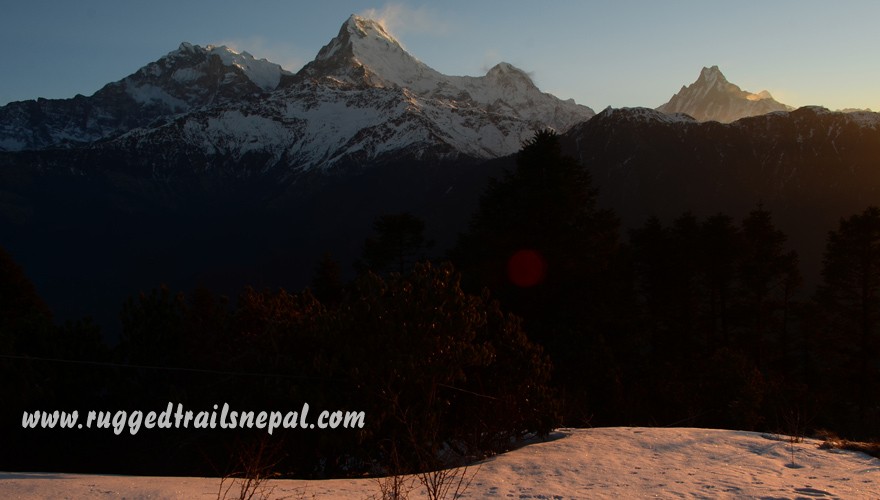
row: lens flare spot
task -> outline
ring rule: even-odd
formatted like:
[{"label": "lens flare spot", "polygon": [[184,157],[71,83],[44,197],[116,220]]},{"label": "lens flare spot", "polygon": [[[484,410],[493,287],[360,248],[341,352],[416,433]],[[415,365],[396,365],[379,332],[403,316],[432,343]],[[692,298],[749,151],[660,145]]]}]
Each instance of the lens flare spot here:
[{"label": "lens flare spot", "polygon": [[509,259],[507,268],[509,280],[515,285],[523,288],[535,286],[544,280],[547,268],[546,262],[540,253],[534,250],[524,249],[516,252]]}]

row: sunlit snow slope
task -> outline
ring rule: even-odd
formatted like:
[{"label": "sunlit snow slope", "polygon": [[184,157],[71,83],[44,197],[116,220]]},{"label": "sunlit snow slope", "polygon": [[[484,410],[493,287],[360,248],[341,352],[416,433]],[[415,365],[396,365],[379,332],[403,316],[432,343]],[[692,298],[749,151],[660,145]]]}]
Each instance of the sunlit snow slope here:
[{"label": "sunlit snow slope", "polygon": [[[825,498],[867,499],[880,497],[880,460],[860,453],[819,449],[817,440],[809,440],[791,445],[786,441],[755,433],[720,430],[672,428],[599,428],[595,429],[562,429],[552,434],[549,440],[535,442],[471,467],[465,472],[472,480],[463,498],[569,499],[636,498],[752,498],[770,499]],[[216,498],[221,480],[205,478],[169,478],[0,473],[0,495],[6,498]],[[316,481],[290,480],[272,480],[265,491],[272,498],[321,498],[350,499],[380,498],[378,482],[374,479]],[[422,488],[415,482],[409,498],[425,498]],[[229,492],[229,498],[238,498],[239,489],[236,484]]]}]

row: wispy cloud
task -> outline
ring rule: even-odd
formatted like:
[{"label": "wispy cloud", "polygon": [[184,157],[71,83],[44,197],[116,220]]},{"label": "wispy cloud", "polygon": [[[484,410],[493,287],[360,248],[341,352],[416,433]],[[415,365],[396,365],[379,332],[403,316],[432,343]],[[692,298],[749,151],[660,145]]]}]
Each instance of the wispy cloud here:
[{"label": "wispy cloud", "polygon": [[433,35],[446,35],[449,31],[449,26],[436,11],[425,6],[415,8],[399,3],[387,3],[379,9],[373,8],[367,9],[359,14],[378,22],[391,34],[397,38],[410,33]]}]

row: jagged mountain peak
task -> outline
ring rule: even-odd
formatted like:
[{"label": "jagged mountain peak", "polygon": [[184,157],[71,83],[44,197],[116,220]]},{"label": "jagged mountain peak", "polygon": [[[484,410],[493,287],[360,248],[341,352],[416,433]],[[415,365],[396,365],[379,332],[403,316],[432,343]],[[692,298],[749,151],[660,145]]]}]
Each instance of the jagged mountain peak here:
[{"label": "jagged mountain peak", "polygon": [[315,59],[302,68],[297,75],[298,80],[334,80],[347,84],[374,87],[412,87],[422,80],[437,80],[441,75],[408,53],[403,47],[379,22],[352,14],[341,27],[337,35],[319,51]]},{"label": "jagged mountain peak", "polygon": [[500,62],[494,66],[487,72],[487,76],[490,75],[501,75],[511,73],[518,73],[523,75],[527,77],[527,74],[523,71],[509,63],[505,62]]},{"label": "jagged mountain peak", "polygon": [[340,53],[347,58],[355,58],[354,62],[350,60],[344,62],[365,63],[356,59],[360,55],[367,55],[363,52],[387,50],[395,52],[405,52],[402,46],[384,27],[380,22],[352,14],[342,25],[337,35],[319,51],[315,61],[326,61],[340,58],[335,56]]},{"label": "jagged mountain peak", "polygon": [[402,46],[385,28],[383,24],[377,21],[352,14],[343,26],[343,29],[362,38],[367,38],[369,37],[389,43],[393,45]]},{"label": "jagged mountain peak", "polygon": [[524,71],[506,62],[501,62],[492,67],[486,74],[486,78],[495,81],[517,82],[518,83],[528,87],[536,87],[530,76]]},{"label": "jagged mountain peak", "polygon": [[484,77],[463,77],[443,75],[412,55],[377,21],[353,15],[341,26],[337,36],[321,49],[315,59],[304,67],[297,76],[301,79],[331,79],[350,84],[378,87],[397,87],[406,88],[419,94],[456,96],[461,94],[462,86],[472,98],[484,93],[473,89],[475,84],[531,90],[537,89],[529,75],[522,70],[506,62],[499,63],[490,69]]},{"label": "jagged mountain peak", "polygon": [[136,72],[117,82],[109,84],[95,95],[113,93],[126,95],[140,105],[151,108],[150,114],[155,117],[184,112],[204,105],[236,101],[276,90],[283,75],[291,75],[279,65],[263,59],[257,59],[247,52],[238,52],[224,45],[212,45],[202,46],[183,41],[177,49],[142,67]]},{"label": "jagged mountain peak", "polygon": [[742,92],[742,89],[733,83],[729,82],[717,65],[709,67],[703,67],[698,78],[691,86],[683,87],[684,90],[692,87],[700,89],[704,92],[708,92],[714,89],[723,92]]},{"label": "jagged mountain peak", "polygon": [[188,42],[183,41],[179,46],[177,50],[177,52],[192,52],[196,51],[196,46]]},{"label": "jagged mountain peak", "polygon": [[745,117],[754,116],[776,111],[788,111],[789,107],[774,100],[768,91],[764,90],[756,94],[744,90],[728,81],[717,65],[703,67],[698,78],[690,85],[684,86],[666,103],[658,107],[658,110],[667,113],[683,113],[691,116],[700,121],[714,121],[729,123]]},{"label": "jagged mountain peak", "polygon": [[142,68],[139,74],[158,76],[167,70],[180,71],[175,77],[178,81],[197,77],[205,72],[210,57],[218,56],[223,66],[237,68],[253,83],[265,91],[270,91],[276,89],[283,75],[292,75],[280,66],[265,59],[257,59],[246,51],[237,51],[225,45],[208,45],[204,47],[186,42],[182,42],[177,50],[171,52],[161,59]]},{"label": "jagged mountain peak", "polygon": [[341,27],[337,35],[319,51],[318,55],[297,74],[297,81],[306,80],[376,88],[403,88],[418,96],[446,101],[452,108],[475,105],[488,111],[526,121],[540,127],[550,127],[562,131],[595,115],[590,108],[568,101],[564,101],[540,91],[526,72],[506,62],[497,64],[489,70],[485,76],[447,76],[433,69],[412,55],[377,21],[352,14]]},{"label": "jagged mountain peak", "polygon": [[15,102],[0,108],[0,149],[10,151],[40,149],[48,147],[72,147],[119,135],[136,128],[208,105],[220,105],[251,100],[276,89],[282,76],[289,74],[278,65],[263,59],[258,60],[246,52],[238,52],[225,46],[200,46],[184,41],[177,48],[120,80],[109,83],[89,97],[79,96],[72,99],[42,99],[38,101]]},{"label": "jagged mountain peak", "polygon": [[714,65],[710,67],[703,67],[699,76],[698,81],[711,82],[721,81],[726,83],[728,81],[717,65]]},{"label": "jagged mountain peak", "polygon": [[703,67],[697,79],[689,86],[683,87],[686,91],[689,89],[695,92],[700,92],[704,95],[713,91],[739,94],[744,92],[740,87],[728,81],[724,74],[716,64],[710,67]]}]

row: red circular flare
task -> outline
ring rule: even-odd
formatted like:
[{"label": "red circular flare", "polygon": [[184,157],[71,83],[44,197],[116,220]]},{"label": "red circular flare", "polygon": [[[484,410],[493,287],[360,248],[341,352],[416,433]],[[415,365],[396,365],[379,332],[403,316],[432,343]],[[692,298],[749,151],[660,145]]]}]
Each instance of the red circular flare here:
[{"label": "red circular flare", "polygon": [[518,251],[511,256],[508,262],[507,268],[509,280],[515,285],[523,288],[535,286],[544,280],[546,273],[546,262],[540,253],[534,250],[524,249]]}]

